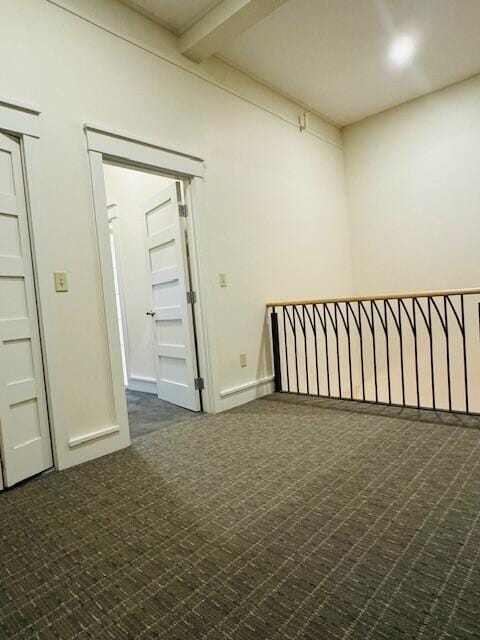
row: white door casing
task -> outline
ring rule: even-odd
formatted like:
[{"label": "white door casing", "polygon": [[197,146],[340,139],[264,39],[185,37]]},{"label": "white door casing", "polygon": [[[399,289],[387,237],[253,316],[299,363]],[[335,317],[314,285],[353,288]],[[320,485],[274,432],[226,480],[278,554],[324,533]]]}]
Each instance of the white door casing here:
[{"label": "white door casing", "polygon": [[197,366],[192,305],[187,299],[187,293],[190,289],[186,234],[184,219],[181,214],[182,208],[181,183],[176,182],[158,194],[142,207],[145,221],[148,267],[151,277],[151,309],[145,311],[152,317],[152,333],[158,396],[159,398],[194,411],[200,411],[200,392],[196,388]]},{"label": "white door casing", "polygon": [[126,318],[126,306],[124,296],[124,289],[122,267],[122,257],[121,246],[118,223],[118,204],[112,204],[107,206],[107,215],[109,224],[110,236],[110,245],[112,257],[112,264],[113,270],[118,323],[119,327],[121,352],[125,387],[128,387],[129,373],[128,333]]},{"label": "white door casing", "polygon": [[52,457],[36,301],[20,147],[20,143],[15,139],[0,133],[0,445],[5,486],[11,486],[52,466]]},{"label": "white door casing", "polygon": [[207,323],[207,310],[209,306],[209,289],[205,285],[210,279],[207,222],[204,204],[204,180],[206,168],[203,160],[188,153],[160,146],[156,140],[143,140],[133,135],[108,130],[93,124],[85,124],[84,128],[90,164],[94,209],[106,328],[109,349],[108,354],[117,424],[121,433],[128,432],[128,422],[119,348],[118,325],[114,303],[113,282],[107,220],[105,214],[106,203],[103,162],[112,162],[150,171],[156,170],[161,174],[181,176],[188,180],[184,185],[188,202],[189,214],[185,222],[189,235],[189,252],[192,282],[196,291],[202,291],[195,304],[195,319],[198,361],[204,382],[202,394],[202,410],[214,413],[220,408],[217,401],[216,344],[210,338]]}]

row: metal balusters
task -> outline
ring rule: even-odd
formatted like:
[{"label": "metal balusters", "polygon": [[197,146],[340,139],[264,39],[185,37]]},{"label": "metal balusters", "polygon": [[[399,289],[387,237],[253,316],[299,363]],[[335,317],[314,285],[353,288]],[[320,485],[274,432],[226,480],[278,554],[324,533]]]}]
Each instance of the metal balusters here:
[{"label": "metal balusters", "polygon": [[[429,409],[438,409],[471,413],[470,387],[478,392],[480,381],[472,382],[469,361],[474,355],[468,351],[474,336],[480,345],[480,302],[466,312],[465,296],[472,293],[464,292],[418,294],[365,298],[272,304],[271,321],[276,390],[302,394]],[[292,358],[294,366],[295,383],[292,380]],[[480,298],[480,290],[473,292]],[[335,373],[332,379],[332,363]]]}]

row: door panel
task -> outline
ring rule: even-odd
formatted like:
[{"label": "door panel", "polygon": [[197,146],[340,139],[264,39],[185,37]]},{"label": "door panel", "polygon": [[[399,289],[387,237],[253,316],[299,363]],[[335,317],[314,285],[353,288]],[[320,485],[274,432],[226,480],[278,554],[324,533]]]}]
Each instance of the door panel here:
[{"label": "door panel", "polygon": [[191,305],[187,303],[187,293],[189,286],[186,239],[183,220],[180,215],[181,190],[179,182],[161,192],[144,207],[148,263],[148,267],[151,274],[152,330],[158,397],[162,399],[195,411],[200,411],[200,393],[195,388],[195,380],[197,373],[193,320]]},{"label": "door panel", "polygon": [[11,486],[52,466],[52,459],[36,304],[20,151],[19,142],[0,133],[0,446],[5,487]]}]

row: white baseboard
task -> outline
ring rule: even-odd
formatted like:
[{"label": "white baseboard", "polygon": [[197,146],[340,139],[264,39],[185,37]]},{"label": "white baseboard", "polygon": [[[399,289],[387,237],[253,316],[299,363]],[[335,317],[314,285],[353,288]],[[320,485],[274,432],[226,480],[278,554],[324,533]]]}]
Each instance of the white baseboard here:
[{"label": "white baseboard", "polygon": [[146,377],[138,376],[130,376],[128,380],[128,384],[127,389],[133,391],[143,392],[157,395],[157,383],[155,378]]},{"label": "white baseboard", "polygon": [[270,375],[263,378],[240,385],[222,390],[220,393],[220,403],[219,410],[222,411],[232,408],[270,394],[274,392],[274,376]]},{"label": "white baseboard", "polygon": [[[217,411],[223,411],[240,405],[274,392],[274,376],[270,375],[263,378],[245,383],[237,386],[224,389],[220,392],[220,399],[217,407]],[[155,379],[141,376],[129,376],[128,390],[137,391],[146,393],[157,394],[157,385]]]},{"label": "white baseboard", "polygon": [[113,426],[106,427],[93,432],[88,433],[83,435],[70,438],[68,442],[69,447],[73,448],[82,444],[88,443],[103,437],[116,433],[120,431],[119,425],[111,425]]}]

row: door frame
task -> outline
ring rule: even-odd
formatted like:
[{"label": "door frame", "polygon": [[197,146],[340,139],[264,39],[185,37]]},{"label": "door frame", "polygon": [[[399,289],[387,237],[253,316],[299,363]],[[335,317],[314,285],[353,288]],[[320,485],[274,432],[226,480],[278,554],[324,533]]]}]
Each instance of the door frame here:
[{"label": "door frame", "polygon": [[29,105],[8,99],[0,98],[0,131],[13,136],[19,141],[25,197],[26,212],[32,264],[33,282],[35,297],[45,391],[50,447],[52,452],[53,468],[59,468],[58,461],[56,436],[54,418],[51,401],[52,396],[49,373],[46,335],[40,290],[38,256],[36,249],[36,220],[46,217],[47,212],[40,194],[39,181],[40,170],[42,161],[40,143],[40,125],[39,120],[41,111]]},{"label": "door frame", "polygon": [[[121,319],[121,329],[124,348],[123,353],[125,360],[125,375],[128,381],[130,378],[130,357],[128,345],[128,330],[126,314],[126,306],[124,294],[124,290],[121,241],[118,226],[119,219],[118,214],[119,206],[115,203],[107,204],[107,212],[110,230],[114,249],[117,274],[118,289],[120,309]],[[110,215],[113,210],[115,211],[115,215]]]},{"label": "door frame", "polygon": [[146,142],[124,134],[86,124],[84,129],[90,168],[99,265],[103,292],[103,301],[113,395],[118,425],[128,424],[125,392],[119,348],[119,331],[115,308],[113,270],[111,262],[103,166],[104,161],[135,169],[154,171],[167,176],[184,180],[187,205],[189,212],[186,221],[189,244],[191,279],[191,287],[197,294],[195,306],[195,325],[197,340],[197,356],[200,372],[204,382],[202,397],[203,412],[215,413],[213,362],[206,321],[208,272],[207,267],[207,238],[203,202],[203,188],[205,169],[203,160],[187,154],[164,148],[150,142]]}]

